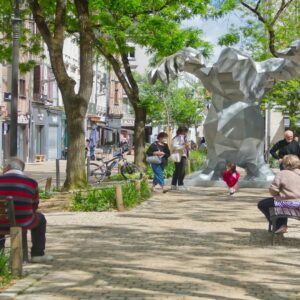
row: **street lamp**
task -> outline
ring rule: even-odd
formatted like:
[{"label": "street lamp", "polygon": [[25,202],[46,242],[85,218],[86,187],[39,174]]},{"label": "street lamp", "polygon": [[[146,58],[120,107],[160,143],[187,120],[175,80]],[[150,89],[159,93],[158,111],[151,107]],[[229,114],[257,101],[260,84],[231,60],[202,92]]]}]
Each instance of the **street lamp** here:
[{"label": "street lamp", "polygon": [[18,120],[18,92],[19,80],[18,76],[19,62],[19,46],[20,26],[21,22],[19,8],[19,4],[20,0],[15,0],[14,5],[14,14],[12,18],[13,36],[13,49],[12,66],[11,89],[11,100],[10,123],[10,157],[17,156],[17,140],[18,134],[17,136]]}]

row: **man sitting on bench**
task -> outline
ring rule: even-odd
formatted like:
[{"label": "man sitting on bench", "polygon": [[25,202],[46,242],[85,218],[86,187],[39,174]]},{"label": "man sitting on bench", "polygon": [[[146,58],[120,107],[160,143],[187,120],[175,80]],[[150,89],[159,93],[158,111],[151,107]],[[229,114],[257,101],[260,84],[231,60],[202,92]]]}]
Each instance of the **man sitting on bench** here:
[{"label": "man sitting on bench", "polygon": [[[284,169],[279,172],[274,179],[269,189],[270,194],[274,197],[264,199],[259,202],[258,205],[259,210],[266,216],[267,220],[271,223],[269,209],[271,207],[281,207],[294,208],[299,206],[300,192],[300,162],[299,158],[295,155],[290,154],[285,156],[282,160],[283,167]],[[278,218],[276,226],[275,233],[287,233],[287,218]]]},{"label": "man sitting on bench", "polygon": [[[41,263],[53,260],[53,256],[45,256],[44,254],[46,239],[45,235],[46,233],[46,221],[45,216],[41,213],[37,212],[39,202],[38,183],[23,173],[25,166],[23,161],[16,157],[12,157],[5,162],[3,169],[3,174],[0,178],[0,196],[12,196],[14,200],[16,220],[17,225],[22,227],[23,229],[30,230],[32,239],[31,258],[31,262]],[[0,236],[0,250],[4,248],[5,242],[4,236]],[[8,223],[0,222],[0,229],[8,229],[9,227]]]}]

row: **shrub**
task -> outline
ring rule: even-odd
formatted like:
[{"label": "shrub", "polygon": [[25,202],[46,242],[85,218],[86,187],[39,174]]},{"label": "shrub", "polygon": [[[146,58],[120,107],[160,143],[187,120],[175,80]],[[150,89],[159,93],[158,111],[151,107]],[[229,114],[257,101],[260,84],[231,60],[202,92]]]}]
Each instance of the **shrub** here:
[{"label": "shrub", "polygon": [[72,209],[76,210],[77,211],[103,211],[111,209],[115,207],[116,206],[115,199],[115,189],[113,188],[103,188],[101,189],[95,189],[87,191],[81,191],[76,193],[74,197],[73,202]]},{"label": "shrub", "polygon": [[[174,162],[170,161],[169,161],[167,166],[165,167],[164,172],[164,177],[167,178],[172,177],[173,173],[175,169],[175,167]],[[150,164],[148,164],[147,167],[146,174],[149,178],[153,178],[154,175],[153,172],[152,168]]]},{"label": "shrub", "polygon": [[206,158],[206,151],[202,150],[194,150],[190,152],[190,154],[189,158],[191,162],[191,172],[193,172],[197,171],[202,167],[205,162]]},{"label": "shrub", "polygon": [[[114,186],[107,188],[102,188],[85,191],[77,192],[74,197],[71,209],[77,211],[104,211],[116,208],[116,195]],[[141,183],[141,191],[140,193],[135,190],[135,185],[133,182],[122,185],[123,200],[125,208],[132,208],[146,199],[150,197],[151,194],[147,183],[144,179]]]},{"label": "shrub", "polygon": [[[191,151],[190,152],[189,159],[191,162],[191,172],[194,172],[199,170],[203,165],[206,159],[206,151],[204,150],[193,150]],[[164,178],[168,178],[172,177],[175,167],[174,162],[170,160],[167,166],[164,170]],[[147,167],[146,174],[149,178],[153,178],[154,174],[150,164],[148,164]]]},{"label": "shrub", "polygon": [[8,283],[9,283],[12,277],[10,270],[9,263],[9,259],[8,255],[5,254],[4,251],[0,251],[0,288],[1,288]]},{"label": "shrub", "polygon": [[270,168],[279,168],[279,161],[273,157],[271,155],[269,159],[269,164]]}]

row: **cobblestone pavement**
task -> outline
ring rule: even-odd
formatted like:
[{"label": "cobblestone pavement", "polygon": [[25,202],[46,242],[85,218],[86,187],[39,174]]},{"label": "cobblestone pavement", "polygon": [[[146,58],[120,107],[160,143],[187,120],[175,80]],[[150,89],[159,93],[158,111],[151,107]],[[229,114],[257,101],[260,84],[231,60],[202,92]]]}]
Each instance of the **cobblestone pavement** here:
[{"label": "cobblestone pavement", "polygon": [[[56,259],[53,263],[46,265],[27,265],[26,270],[35,276],[26,289],[14,299],[19,300],[131,299],[218,299],[222,300],[239,299],[300,300],[300,223],[296,221],[289,222],[289,232],[284,238],[280,237],[276,239],[276,246],[270,246],[270,235],[266,230],[267,224],[255,206],[257,201],[268,194],[263,189],[243,189],[233,197],[227,196],[224,188],[192,188],[186,192],[155,193],[151,199],[132,211],[121,213],[112,212],[98,213],[84,213],[64,212],[47,214],[48,224],[48,254],[54,255]],[[9,288],[0,298],[5,300],[11,291]]]}]

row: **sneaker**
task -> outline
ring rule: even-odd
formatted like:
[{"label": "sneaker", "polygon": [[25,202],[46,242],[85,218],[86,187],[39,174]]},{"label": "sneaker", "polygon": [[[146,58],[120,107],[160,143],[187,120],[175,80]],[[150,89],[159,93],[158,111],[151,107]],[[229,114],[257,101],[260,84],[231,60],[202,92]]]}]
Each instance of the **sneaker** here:
[{"label": "sneaker", "polygon": [[171,190],[177,190],[177,186],[173,185],[171,185]]},{"label": "sneaker", "polygon": [[289,228],[285,225],[282,225],[280,228],[275,231],[275,234],[287,233],[288,229]]},{"label": "sneaker", "polygon": [[229,195],[233,195],[235,193],[235,189],[234,188],[230,188],[229,191]]},{"label": "sneaker", "polygon": [[152,186],[151,188],[151,192],[155,192],[155,186]]},{"label": "sneaker", "polygon": [[31,262],[34,263],[45,263],[50,262],[54,260],[54,257],[49,255],[46,255],[42,256],[32,256],[31,258]]},{"label": "sneaker", "polygon": [[178,186],[178,190],[181,191],[188,191],[188,188],[184,186]]}]

